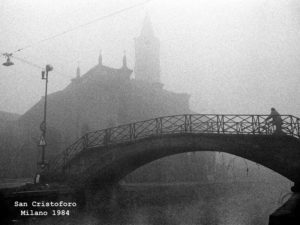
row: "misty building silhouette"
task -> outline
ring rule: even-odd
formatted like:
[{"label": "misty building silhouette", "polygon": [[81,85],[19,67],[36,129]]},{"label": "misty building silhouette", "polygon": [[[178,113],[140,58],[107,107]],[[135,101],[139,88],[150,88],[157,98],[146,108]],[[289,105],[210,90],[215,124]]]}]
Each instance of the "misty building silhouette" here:
[{"label": "misty building silhouette", "polygon": [[135,38],[135,66],[134,71],[136,79],[146,81],[152,83],[160,83],[160,43],[157,37],[155,37],[152,25],[148,14],[145,18],[142,30],[139,37]]},{"label": "misty building silhouette", "polygon": [[[48,129],[53,131],[47,134],[48,144],[46,154],[47,159],[51,158],[62,151],[71,144],[78,138],[87,132],[157,117],[162,116],[178,114],[191,113],[189,106],[189,95],[185,93],[175,93],[164,89],[163,85],[160,81],[160,71],[159,40],[155,37],[149,16],[144,19],[144,24],[139,37],[135,39],[135,78],[132,77],[133,70],[128,68],[126,54],[123,55],[122,65],[118,68],[114,68],[104,65],[104,57],[100,51],[97,64],[83,75],[81,75],[80,68],[77,68],[75,76],[70,83],[64,90],[53,93],[48,96],[48,108],[47,119]],[[42,120],[44,99],[42,99],[18,119],[18,129],[22,129],[22,138],[18,140],[27,143],[26,152],[18,151],[22,154],[32,157],[31,166],[26,166],[27,170],[30,168],[35,169],[37,147],[33,137],[39,138],[40,134],[39,126]],[[180,156],[169,159],[163,159],[156,162],[154,166],[145,168],[133,176],[129,176],[131,181],[137,180],[133,177],[144,177],[144,173],[152,174],[149,179],[152,181],[159,180],[165,180],[165,178],[178,174],[176,171],[176,165],[182,171],[190,165],[200,165],[204,168],[213,167],[214,158],[210,157],[199,157],[199,163],[189,163],[190,155],[185,154]],[[32,174],[36,171],[27,171],[26,174]],[[20,166],[26,162],[19,161]],[[168,168],[172,168],[172,172],[168,172]],[[207,169],[201,171],[207,172]],[[185,161],[184,165],[181,161]]]}]

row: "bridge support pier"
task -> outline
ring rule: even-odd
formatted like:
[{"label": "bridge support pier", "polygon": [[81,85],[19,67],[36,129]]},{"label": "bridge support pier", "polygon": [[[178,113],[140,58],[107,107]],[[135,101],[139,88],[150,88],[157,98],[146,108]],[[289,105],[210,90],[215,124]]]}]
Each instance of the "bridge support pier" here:
[{"label": "bridge support pier", "polygon": [[300,182],[295,182],[294,186],[291,189],[293,193],[291,197],[282,206],[273,213],[270,216],[269,221],[269,225],[286,225],[284,224],[293,225],[300,224]]}]

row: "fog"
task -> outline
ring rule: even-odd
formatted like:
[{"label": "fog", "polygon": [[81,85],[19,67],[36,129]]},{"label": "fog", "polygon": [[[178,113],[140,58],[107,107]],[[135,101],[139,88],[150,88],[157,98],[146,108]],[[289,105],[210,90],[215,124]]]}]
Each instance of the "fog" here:
[{"label": "fog", "polygon": [[[178,92],[185,92],[191,95],[190,105],[193,111],[201,113],[247,113],[268,114],[271,107],[275,107],[280,113],[300,116],[299,93],[300,75],[300,3],[295,0],[181,0],[152,0],[142,6],[131,9],[117,15],[96,22],[44,42],[40,41],[118,10],[144,2],[137,0],[122,1],[118,0],[42,0],[0,0],[0,52],[14,52],[15,56],[42,67],[49,63],[53,65],[55,71],[51,72],[49,80],[49,91],[53,92],[63,89],[75,75],[76,68],[79,63],[82,74],[96,64],[100,48],[103,52],[103,64],[113,67],[121,67],[123,51],[126,50],[129,68],[134,68],[134,38],[139,35],[145,15],[149,13],[154,28],[155,34],[161,41],[161,77],[166,89]],[[0,66],[0,111],[24,113],[40,99],[44,91],[44,83],[40,77],[41,69],[13,58],[15,65],[10,67]],[[21,51],[15,52],[19,48],[25,48]],[[2,57],[2,63],[6,60]]]}]

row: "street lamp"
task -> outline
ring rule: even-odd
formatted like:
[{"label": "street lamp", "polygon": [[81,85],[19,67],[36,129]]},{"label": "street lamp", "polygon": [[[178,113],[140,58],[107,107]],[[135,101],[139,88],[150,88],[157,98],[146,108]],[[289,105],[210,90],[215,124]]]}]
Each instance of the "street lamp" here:
[{"label": "street lamp", "polygon": [[3,56],[6,57],[6,62],[1,65],[7,66],[11,66],[15,64],[10,60],[10,57],[12,57],[12,53],[4,53]]},{"label": "street lamp", "polygon": [[42,71],[42,80],[45,80],[45,92],[44,111],[44,116],[43,121],[40,126],[40,131],[41,129],[42,133],[39,144],[42,148],[42,153],[41,162],[38,163],[43,171],[46,165],[45,161],[45,157],[46,141],[46,125],[47,107],[47,98],[48,80],[48,73],[53,70],[53,67],[50,65],[46,65],[45,71]]}]

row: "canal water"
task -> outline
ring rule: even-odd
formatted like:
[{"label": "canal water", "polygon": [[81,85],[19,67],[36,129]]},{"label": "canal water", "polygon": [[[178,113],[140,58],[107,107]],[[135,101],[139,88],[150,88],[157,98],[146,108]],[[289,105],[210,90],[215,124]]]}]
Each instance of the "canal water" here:
[{"label": "canal water", "polygon": [[115,189],[109,202],[104,208],[96,205],[92,209],[86,210],[78,209],[72,210],[70,216],[61,216],[42,218],[31,218],[24,220],[14,221],[14,224],[68,225],[161,225],[191,225],[195,224],[204,225],[264,225],[268,224],[269,215],[286,201],[288,197],[290,183],[285,182],[280,184],[276,183],[254,182],[234,182],[230,183],[213,183],[209,184],[189,183],[155,184],[121,184]]}]

